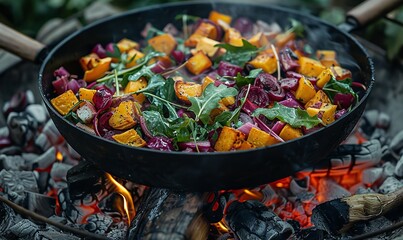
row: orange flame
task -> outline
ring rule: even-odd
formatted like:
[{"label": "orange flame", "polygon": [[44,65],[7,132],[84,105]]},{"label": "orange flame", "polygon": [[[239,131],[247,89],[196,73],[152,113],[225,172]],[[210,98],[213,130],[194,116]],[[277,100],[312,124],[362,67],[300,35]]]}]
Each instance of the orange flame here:
[{"label": "orange flame", "polygon": [[62,162],[63,160],[63,154],[59,151],[57,151],[56,155],[56,159],[57,161]]},{"label": "orange flame", "polygon": [[113,184],[115,188],[113,190],[122,196],[123,200],[123,207],[127,218],[128,224],[129,226],[131,221],[134,218],[135,214],[135,210],[133,200],[129,191],[112,177],[110,174],[106,173],[106,176],[109,181]]}]

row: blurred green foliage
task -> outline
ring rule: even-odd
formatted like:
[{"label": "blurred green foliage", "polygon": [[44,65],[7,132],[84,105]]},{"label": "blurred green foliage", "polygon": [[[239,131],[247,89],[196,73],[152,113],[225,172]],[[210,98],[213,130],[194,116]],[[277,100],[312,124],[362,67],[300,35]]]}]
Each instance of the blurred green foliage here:
[{"label": "blurred green foliage", "polygon": [[[78,13],[87,6],[95,1],[93,0],[0,0],[0,21],[9,25],[30,36],[34,36],[40,27],[48,20],[52,18],[65,18]],[[347,10],[359,4],[363,0],[290,0],[286,1],[274,0],[269,1],[262,0],[257,2],[268,3],[272,2],[298,9],[303,12],[319,16],[323,19],[334,24],[338,24],[344,21],[344,16]],[[387,20],[381,19],[372,24],[358,34],[387,50],[388,59],[402,58],[403,46],[403,28],[402,26]],[[97,0],[107,2],[123,10],[147,5],[178,1],[180,0],[144,0],[140,1],[126,0]],[[403,22],[403,8],[396,10],[394,16],[397,21]]]}]

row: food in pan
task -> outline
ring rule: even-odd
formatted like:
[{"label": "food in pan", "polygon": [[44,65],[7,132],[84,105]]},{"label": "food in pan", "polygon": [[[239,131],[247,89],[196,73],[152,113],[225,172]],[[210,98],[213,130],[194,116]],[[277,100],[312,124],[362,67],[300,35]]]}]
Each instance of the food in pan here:
[{"label": "food in pan", "polygon": [[331,124],[351,109],[359,99],[352,86],[364,87],[358,83],[353,83],[351,72],[339,65],[336,51],[328,49],[312,49],[304,36],[304,27],[297,21],[291,19],[289,28],[283,30],[275,23],[255,22],[243,17],[235,18],[213,10],[207,18],[182,15],[177,18],[183,24],[181,32],[170,23],[162,30],[147,25],[138,42],[127,38],[106,45],[96,44],[89,54],[78,59],[84,72],[71,74],[63,66],[55,71],[53,84],[56,96],[51,101],[54,108],[62,115],[78,127],[104,138],[134,147],[142,147],[167,151],[185,151],[204,152],[245,150],[267,146],[298,138]]}]

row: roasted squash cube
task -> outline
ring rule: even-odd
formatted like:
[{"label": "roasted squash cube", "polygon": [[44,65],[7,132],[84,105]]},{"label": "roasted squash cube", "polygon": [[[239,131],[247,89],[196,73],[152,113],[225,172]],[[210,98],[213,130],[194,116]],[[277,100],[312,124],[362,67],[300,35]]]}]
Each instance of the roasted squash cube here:
[{"label": "roasted squash cube", "polygon": [[179,80],[180,81],[176,81],[174,85],[175,93],[178,98],[179,99],[184,102],[190,104],[189,97],[198,97],[202,95],[202,86],[203,85],[192,82],[186,82]]},{"label": "roasted squash cube", "polygon": [[223,98],[219,101],[225,106],[229,106],[235,104],[235,97],[231,96],[229,96],[227,97]]},{"label": "roasted squash cube", "polygon": [[216,56],[215,55],[219,49],[219,48],[214,46],[217,44],[219,44],[219,42],[206,37],[201,37],[198,42],[195,49],[197,53],[197,51],[201,51],[210,57]]},{"label": "roasted squash cube", "polygon": [[248,42],[255,46],[259,48],[264,47],[268,44],[268,40],[264,34],[263,32],[259,32],[249,39]]},{"label": "roasted squash cube", "polygon": [[332,72],[336,79],[337,80],[346,80],[348,78],[352,78],[352,74],[350,70],[343,68],[339,66],[335,66],[330,68]]},{"label": "roasted squash cube", "polygon": [[314,87],[311,82],[304,77],[301,77],[299,80],[298,87],[295,93],[295,98],[305,104],[306,103],[315,96],[316,92]]},{"label": "roasted squash cube", "polygon": [[[238,46],[242,46],[243,45],[242,40],[242,36],[240,32],[237,29],[233,28],[227,28],[229,29],[225,30],[224,38],[224,42],[229,43],[232,45]],[[241,43],[240,44],[240,45],[237,44]]]},{"label": "roasted squash cube", "polygon": [[136,42],[132,40],[125,38],[123,38],[116,44],[119,49],[121,53],[126,52],[127,52],[132,49],[139,49],[140,45]]},{"label": "roasted squash cube", "polygon": [[209,16],[209,20],[210,20],[215,23],[218,24],[219,20],[220,20],[228,24],[230,24],[232,20],[232,17],[228,15],[221,13],[218,12],[213,10],[213,11],[210,12]]},{"label": "roasted squash cube", "polygon": [[295,39],[295,34],[292,32],[285,32],[287,33],[282,33],[277,35],[274,40],[275,44],[276,47],[280,49],[284,47],[289,42]]},{"label": "roasted squash cube", "polygon": [[98,60],[98,64],[93,68],[89,70],[85,71],[83,79],[84,80],[87,82],[91,82],[96,80],[104,76],[107,71],[109,70],[112,59],[113,58],[107,57]]},{"label": "roasted squash cube", "polygon": [[245,139],[245,135],[241,132],[233,128],[228,127],[224,126],[213,148],[217,151],[229,151],[240,147],[243,140]]},{"label": "roasted squash cube", "polygon": [[320,90],[318,90],[313,98],[312,98],[305,104],[305,108],[306,108],[319,105],[318,107],[320,107],[322,103],[331,103],[330,99],[329,98],[324,91]]},{"label": "roasted squash cube", "polygon": [[143,147],[147,144],[146,143],[134,129],[130,129],[120,134],[116,134],[111,137],[117,142],[131,146],[138,147]]},{"label": "roasted squash cube", "polygon": [[186,64],[186,68],[192,73],[195,75],[197,75],[203,72],[212,66],[212,63],[208,56],[207,56],[201,51],[200,51],[190,58]]},{"label": "roasted squash cube", "polygon": [[195,47],[200,39],[203,37],[206,37],[214,40],[217,39],[217,35],[218,33],[216,28],[213,24],[205,22],[202,22],[195,31],[185,42],[185,46],[190,47]]},{"label": "roasted squash cube", "polygon": [[[142,89],[148,86],[148,82],[147,82],[146,78],[142,77],[141,78],[135,81],[129,81],[124,90],[124,94],[133,93]],[[132,94],[133,97],[137,102],[142,103],[143,103],[145,99],[145,95],[141,93],[137,94]]]},{"label": "roasted squash cube", "polygon": [[72,90],[68,90],[62,94],[52,99],[51,98],[51,103],[56,110],[62,115],[66,115],[71,110],[74,105],[78,103],[78,100]]},{"label": "roasted squash cube", "polygon": [[306,109],[306,110],[309,116],[313,117],[314,116],[318,115],[320,111],[320,108],[309,107],[307,108]]},{"label": "roasted squash cube", "polygon": [[204,78],[202,82],[202,91],[204,91],[207,86],[211,83],[212,84],[214,84],[215,80],[212,78],[208,76],[204,77]]},{"label": "roasted squash cube", "polygon": [[168,55],[176,48],[177,44],[176,40],[175,39],[172,35],[167,33],[168,34],[164,34],[156,36],[148,40],[148,44],[155,50],[159,52],[162,52]]},{"label": "roasted squash cube", "polygon": [[278,143],[279,143],[279,141],[268,133],[256,128],[252,128],[249,133],[247,140],[248,142],[257,147],[260,147],[272,145]]},{"label": "roasted squash cube", "polygon": [[124,101],[119,104],[119,105],[115,110],[109,120],[109,124],[112,128],[120,130],[125,130],[131,128],[135,126],[137,122],[135,119],[134,112],[135,112],[134,107],[134,102],[130,101]]},{"label": "roasted squash cube", "polygon": [[83,70],[86,71],[91,69],[96,65],[98,64],[98,60],[100,59],[97,54],[93,53],[91,53],[85,56],[80,58],[80,64]]},{"label": "roasted squash cube", "polygon": [[298,61],[298,62],[300,66],[298,69],[298,72],[306,76],[311,77],[318,77],[318,76],[322,71],[326,69],[326,67],[324,66],[318,61],[311,58],[305,57],[300,57]]},{"label": "roasted squash cube", "polygon": [[337,107],[337,105],[329,104],[331,103],[325,103],[327,104],[322,104],[322,105],[318,114],[321,118],[324,125],[327,125],[335,121],[335,115]]},{"label": "roasted squash cube", "polygon": [[337,66],[339,66],[339,64],[336,59],[336,52],[333,50],[317,50],[316,52],[316,56],[319,61],[326,67]]},{"label": "roasted squash cube", "polygon": [[127,52],[127,58],[126,68],[130,68],[136,66],[137,64],[138,66],[137,61],[145,56],[145,54],[141,52],[136,49],[132,49]]},{"label": "roasted squash cube", "polygon": [[94,89],[80,88],[78,92],[79,98],[80,100],[84,100],[88,101],[92,103],[93,102],[93,98],[96,92],[96,90]]},{"label": "roasted squash cube", "polygon": [[282,139],[286,141],[290,140],[303,136],[302,130],[298,128],[294,128],[288,124],[286,124],[281,131],[279,135]]},{"label": "roasted squash cube", "polygon": [[240,150],[247,150],[256,148],[256,146],[249,142],[245,140],[244,142],[243,140],[239,148],[237,149]]},{"label": "roasted squash cube", "polygon": [[326,83],[330,81],[333,75],[331,69],[327,68],[321,72],[317,78],[318,79],[316,83],[316,84],[319,88],[323,88],[326,84]]},{"label": "roasted squash cube", "polygon": [[277,71],[277,60],[274,54],[270,53],[263,53],[256,56],[252,61],[248,62],[255,68],[259,68],[263,69],[264,72],[272,74],[273,73]]}]

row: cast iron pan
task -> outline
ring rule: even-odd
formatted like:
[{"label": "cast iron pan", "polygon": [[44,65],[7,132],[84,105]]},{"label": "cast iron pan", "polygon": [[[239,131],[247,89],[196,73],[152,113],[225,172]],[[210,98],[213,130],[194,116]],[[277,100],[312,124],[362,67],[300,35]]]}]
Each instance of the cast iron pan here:
[{"label": "cast iron pan", "polygon": [[[179,3],[153,6],[135,10],[97,22],[73,34],[60,43],[49,53],[43,62],[39,74],[39,87],[42,98],[49,112],[51,118],[70,145],[86,159],[92,161],[104,170],[116,176],[147,185],[189,191],[205,191],[251,187],[288,176],[321,160],[347,137],[354,127],[362,114],[374,82],[374,71],[372,62],[365,50],[355,39],[345,32],[314,17],[279,7],[219,2],[212,3],[194,2],[190,3]],[[169,22],[173,22],[176,15],[185,13],[191,15],[206,17],[212,9],[234,16],[245,16],[254,20],[275,21],[283,27],[288,25],[288,18],[300,20],[306,26],[307,38],[314,49],[333,49],[337,51],[341,65],[353,71],[353,79],[367,85],[367,91],[359,90],[360,101],[350,112],[335,122],[318,131],[294,140],[268,147],[245,151],[218,153],[199,153],[165,152],[142,148],[135,148],[122,145],[87,133],[67,121],[53,109],[49,101],[54,95],[52,85],[53,71],[62,65],[71,72],[81,72],[78,59],[87,53],[97,43],[104,44],[117,41],[124,37],[140,40],[140,32],[148,22],[161,29]],[[40,59],[44,52],[40,43],[27,43],[24,49],[20,47],[21,43],[15,43],[15,37],[11,37],[16,45],[12,49],[20,55],[31,60]]]}]

